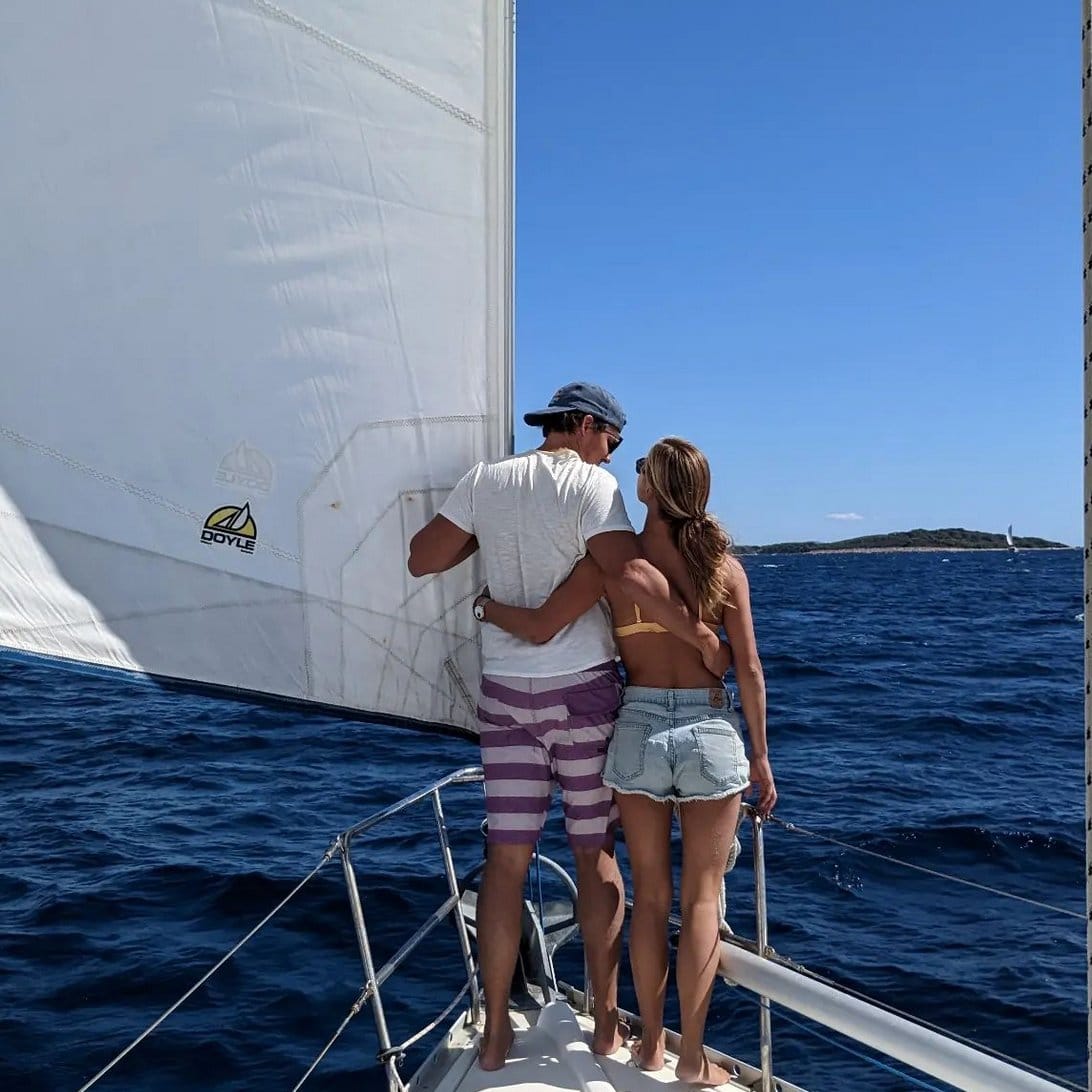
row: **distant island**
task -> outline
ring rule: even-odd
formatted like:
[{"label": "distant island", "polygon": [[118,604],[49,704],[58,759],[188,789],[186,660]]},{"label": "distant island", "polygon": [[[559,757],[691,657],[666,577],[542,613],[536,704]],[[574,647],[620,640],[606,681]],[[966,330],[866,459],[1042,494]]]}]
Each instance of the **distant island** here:
[{"label": "distant island", "polygon": [[[864,536],[832,542],[785,542],[766,545],[733,545],[733,551],[738,554],[807,554],[837,552],[873,552],[955,550],[1005,550],[1009,548],[1005,535],[955,528],[929,530],[920,529]],[[1018,550],[1035,549],[1071,549],[1065,544],[1034,537],[1014,537],[1014,545]]]}]

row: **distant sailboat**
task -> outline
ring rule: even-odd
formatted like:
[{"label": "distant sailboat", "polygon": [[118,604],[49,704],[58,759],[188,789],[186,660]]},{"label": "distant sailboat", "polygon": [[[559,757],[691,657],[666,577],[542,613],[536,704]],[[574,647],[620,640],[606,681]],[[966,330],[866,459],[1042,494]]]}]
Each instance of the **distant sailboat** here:
[{"label": "distant sailboat", "polygon": [[1014,545],[1013,530],[1012,524],[1010,524],[1005,535],[1009,552],[1014,554],[1018,551],[1016,546]]}]

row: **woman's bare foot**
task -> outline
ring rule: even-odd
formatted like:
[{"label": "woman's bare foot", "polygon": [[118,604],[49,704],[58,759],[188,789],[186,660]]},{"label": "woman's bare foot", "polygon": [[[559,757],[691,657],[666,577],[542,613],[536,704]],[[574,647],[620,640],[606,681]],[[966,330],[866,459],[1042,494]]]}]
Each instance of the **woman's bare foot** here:
[{"label": "woman's bare foot", "polygon": [[686,1064],[680,1059],[676,1067],[676,1075],[679,1080],[694,1085],[714,1087],[726,1084],[731,1080],[731,1075],[721,1066],[710,1061],[703,1054],[698,1065]]},{"label": "woman's bare foot", "polygon": [[478,1054],[478,1062],[481,1069],[487,1071],[495,1071],[503,1067],[506,1061],[514,1039],[514,1035],[511,1025],[508,1020],[504,1020],[501,1026],[494,1031],[487,1028],[482,1037]]},{"label": "woman's bare foot", "polygon": [[592,1049],[595,1054],[605,1056],[613,1054],[623,1045],[624,1039],[616,1012],[610,1016],[596,1020],[595,1030],[592,1041]]},{"label": "woman's bare foot", "polygon": [[661,1030],[658,1035],[650,1036],[647,1031],[643,1031],[640,1039],[633,1047],[631,1053],[640,1069],[652,1072],[662,1069],[665,1063],[665,1033]]}]

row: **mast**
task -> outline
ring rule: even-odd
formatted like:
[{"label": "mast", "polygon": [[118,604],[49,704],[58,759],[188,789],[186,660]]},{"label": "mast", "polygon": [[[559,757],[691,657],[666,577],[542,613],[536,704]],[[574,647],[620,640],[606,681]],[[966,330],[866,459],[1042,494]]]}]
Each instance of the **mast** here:
[{"label": "mast", "polygon": [[1092,232],[1089,227],[1092,214],[1092,0],[1082,0],[1082,88],[1083,198],[1083,265],[1084,431],[1084,630],[1085,726],[1086,916],[1088,1026],[1086,1048],[1088,1067],[1088,1087],[1092,1091],[1092,613],[1089,608],[1092,591],[1092,411],[1092,256]]}]

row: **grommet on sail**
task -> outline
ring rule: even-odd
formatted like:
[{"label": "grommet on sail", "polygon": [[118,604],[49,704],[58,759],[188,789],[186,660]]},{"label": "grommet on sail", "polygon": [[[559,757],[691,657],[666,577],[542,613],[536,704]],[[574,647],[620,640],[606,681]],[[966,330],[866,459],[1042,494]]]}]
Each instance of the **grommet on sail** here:
[{"label": "grommet on sail", "polygon": [[469,464],[506,453],[510,441],[511,209],[511,47],[503,7],[476,1],[337,4],[327,0],[206,0],[158,5],[128,0],[103,6],[11,0],[0,50],[5,118],[3,276],[4,393],[0,403],[0,644],[25,651],[471,730],[478,673],[476,628],[464,601],[478,587],[473,565],[422,585],[405,573],[406,544]]}]

